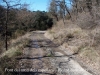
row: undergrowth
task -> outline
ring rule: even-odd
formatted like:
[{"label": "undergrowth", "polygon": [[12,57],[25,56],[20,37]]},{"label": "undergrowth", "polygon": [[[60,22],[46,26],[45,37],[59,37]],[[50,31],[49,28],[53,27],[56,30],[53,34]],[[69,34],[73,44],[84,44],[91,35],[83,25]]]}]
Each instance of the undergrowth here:
[{"label": "undergrowth", "polygon": [[19,40],[13,43],[12,44],[10,48],[8,50],[1,54],[0,59],[0,75],[15,75],[17,74],[13,71],[9,71],[11,68],[13,70],[17,68],[15,67],[17,67],[19,63],[17,59],[16,61],[16,57],[18,57],[22,55],[23,53],[23,51],[24,47],[28,46],[26,45],[30,43],[30,39],[28,39],[24,38],[24,39]]}]

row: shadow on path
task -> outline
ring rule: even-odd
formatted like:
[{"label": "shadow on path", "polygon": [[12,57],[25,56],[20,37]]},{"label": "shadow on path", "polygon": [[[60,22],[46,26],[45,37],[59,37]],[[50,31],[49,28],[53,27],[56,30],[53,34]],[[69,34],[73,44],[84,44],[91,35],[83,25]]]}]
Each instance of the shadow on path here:
[{"label": "shadow on path", "polygon": [[[50,47],[50,48],[55,48],[55,47],[58,47],[60,45],[54,44],[53,42],[47,39],[41,39],[41,40],[36,39],[36,40],[31,40],[29,45],[26,46],[31,48],[42,48],[42,47],[48,47],[49,48]],[[34,42],[37,42],[37,43],[34,43]],[[37,43],[39,43],[37,44]],[[37,46],[39,46],[37,47]]]},{"label": "shadow on path", "polygon": [[70,57],[71,59],[71,55],[64,55],[62,56],[49,56],[37,57],[32,57],[34,58],[28,57],[19,57],[15,58],[18,60],[25,59],[37,59],[42,58],[46,58],[59,57]]}]

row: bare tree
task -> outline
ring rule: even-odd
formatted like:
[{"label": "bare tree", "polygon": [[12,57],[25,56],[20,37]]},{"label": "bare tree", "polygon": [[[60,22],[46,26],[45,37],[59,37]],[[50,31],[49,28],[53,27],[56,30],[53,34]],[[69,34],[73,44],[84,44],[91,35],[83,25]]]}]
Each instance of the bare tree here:
[{"label": "bare tree", "polygon": [[61,0],[63,1],[57,1],[57,3],[59,7],[62,17],[64,25],[65,25],[65,21],[66,11],[66,7],[65,0]]},{"label": "bare tree", "polygon": [[50,13],[55,17],[56,17],[56,18],[58,22],[58,18],[59,14],[60,16],[63,20],[64,26],[65,24],[65,18],[67,13],[70,17],[71,19],[71,15],[69,10],[66,4],[66,1],[64,0],[51,0],[50,6],[49,9]]},{"label": "bare tree", "polygon": [[8,39],[7,34],[8,36],[8,19],[9,15],[8,17],[9,11],[9,9],[12,7],[20,5],[21,4],[17,4],[10,6],[10,1],[8,2],[7,0],[3,0],[3,1],[6,5],[6,15],[5,28],[5,47],[7,51],[8,49],[8,44],[7,43]]},{"label": "bare tree", "polygon": [[3,2],[5,2],[7,7],[6,10],[6,17],[5,30],[5,46],[6,50],[8,50],[7,39],[8,41],[7,36],[7,31],[8,19],[8,13],[10,5],[9,4],[6,0],[3,0]]},{"label": "bare tree", "polygon": [[62,10],[62,17],[64,25],[65,25],[65,19],[67,13],[70,17],[71,19],[71,15],[70,12],[68,8],[65,0],[60,0],[62,1],[58,0],[56,1],[56,5],[58,5],[60,10],[61,8]]},{"label": "bare tree", "polygon": [[56,0],[51,0],[49,8],[49,11],[54,18],[56,18],[57,22],[58,20],[58,9],[56,4]]}]

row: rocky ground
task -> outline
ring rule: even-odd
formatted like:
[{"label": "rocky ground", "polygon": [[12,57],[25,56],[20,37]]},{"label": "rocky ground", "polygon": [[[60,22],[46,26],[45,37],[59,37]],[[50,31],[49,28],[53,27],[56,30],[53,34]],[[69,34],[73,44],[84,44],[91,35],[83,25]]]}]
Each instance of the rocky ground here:
[{"label": "rocky ground", "polygon": [[45,31],[35,31],[37,32],[32,32],[30,36],[29,35],[29,39],[31,39],[30,44],[26,46],[28,47],[24,48],[23,53],[23,55],[22,56],[17,58],[18,61],[19,59],[19,66],[18,66],[20,69],[21,70],[17,73],[20,75],[94,75],[90,73],[80,66],[74,58],[74,55],[68,55],[62,50],[60,50],[59,46],[56,44],[55,44],[51,41],[45,37],[44,36]]}]

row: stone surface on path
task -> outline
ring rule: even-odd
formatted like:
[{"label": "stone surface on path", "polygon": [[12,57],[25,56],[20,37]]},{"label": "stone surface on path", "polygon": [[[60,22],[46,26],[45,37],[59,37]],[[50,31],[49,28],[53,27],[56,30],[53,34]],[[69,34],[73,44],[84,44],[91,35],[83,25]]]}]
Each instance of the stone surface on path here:
[{"label": "stone surface on path", "polygon": [[19,61],[19,67],[24,69],[28,69],[27,68],[31,70],[30,72],[27,72],[28,74],[21,73],[21,75],[93,75],[91,74],[85,70],[73,59],[72,58],[65,55],[64,52],[60,52],[60,51],[57,45],[55,44],[51,41],[45,37],[44,38],[44,33],[46,32],[42,31],[36,31],[38,32],[34,31],[36,32],[32,32],[29,37],[30,40],[31,38],[30,46],[24,49],[23,51],[23,55],[21,59]]}]

